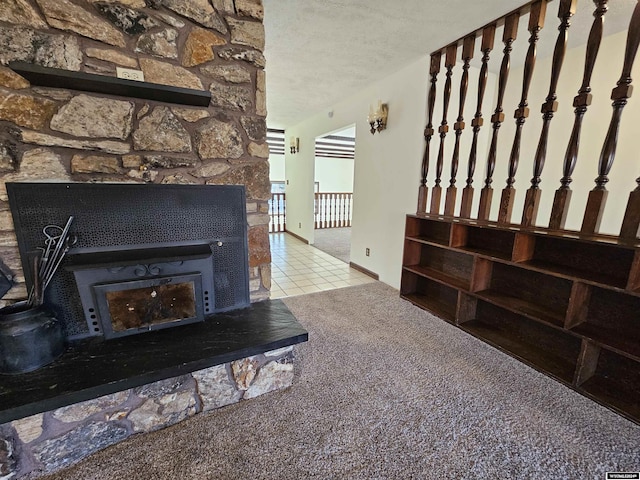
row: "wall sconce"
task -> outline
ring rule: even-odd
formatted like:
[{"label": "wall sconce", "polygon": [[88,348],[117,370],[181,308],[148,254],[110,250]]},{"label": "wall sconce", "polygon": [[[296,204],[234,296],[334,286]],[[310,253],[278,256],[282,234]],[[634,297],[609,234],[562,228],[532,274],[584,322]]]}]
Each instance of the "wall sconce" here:
[{"label": "wall sconce", "polygon": [[290,137],[290,153],[293,154],[299,152],[299,138],[297,137]]},{"label": "wall sconce", "polygon": [[380,132],[385,129],[387,125],[388,111],[388,104],[384,103],[384,105],[379,99],[377,108],[374,112],[373,106],[370,105],[370,109],[369,114],[367,120],[371,128],[370,129],[371,134],[375,134],[376,131]]}]

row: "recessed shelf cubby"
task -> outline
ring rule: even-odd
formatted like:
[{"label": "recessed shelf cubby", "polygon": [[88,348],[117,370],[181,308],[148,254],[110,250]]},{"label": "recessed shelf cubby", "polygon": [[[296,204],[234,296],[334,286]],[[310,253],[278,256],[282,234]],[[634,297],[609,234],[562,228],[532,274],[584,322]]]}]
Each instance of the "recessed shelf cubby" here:
[{"label": "recessed shelf cubby", "polygon": [[434,220],[425,220],[408,216],[406,227],[406,236],[444,245],[449,245],[449,241],[451,229],[451,224],[442,221]]},{"label": "recessed shelf cubby", "polygon": [[550,277],[533,271],[521,269],[500,263],[493,264],[489,289],[476,293],[482,298],[513,312],[539,319],[545,322],[560,326],[564,325],[564,320],[571,292],[572,282],[562,278]]},{"label": "recessed shelf cubby", "polygon": [[508,260],[512,258],[515,236],[515,232],[500,230],[493,228],[485,228],[473,226],[461,225],[453,225],[454,230],[458,230],[454,236],[457,242],[453,246],[458,247],[466,251],[492,257]]},{"label": "recessed shelf cubby", "polygon": [[408,240],[405,249],[405,257],[404,262],[405,268],[413,272],[430,278],[465,290],[469,290],[474,258],[469,255]]},{"label": "recessed shelf cubby", "polygon": [[461,324],[462,329],[478,337],[533,366],[567,382],[572,381],[580,350],[581,343],[578,338],[563,334],[554,329],[486,302],[478,300],[476,308],[476,315],[474,319]]},{"label": "recessed shelf cubby", "polygon": [[539,228],[529,229],[427,214],[407,215],[406,235],[401,284],[401,296],[559,381],[640,424],[640,310],[640,244],[618,243],[611,237],[571,235]]},{"label": "recessed shelf cubby", "polygon": [[536,238],[531,258],[527,264],[550,272],[619,288],[625,288],[627,283],[634,257],[634,250],[606,244],[602,245],[568,239],[540,236]]},{"label": "recessed shelf cubby", "polygon": [[591,339],[600,344],[609,346],[640,362],[640,297],[626,295],[610,290],[595,287],[591,287],[590,293],[583,316],[582,322],[573,327],[572,331]]},{"label": "recessed shelf cubby", "polygon": [[580,389],[593,398],[607,405],[611,406],[620,412],[636,420],[640,418],[640,374],[638,363],[630,359],[605,349],[601,349],[594,374],[581,385]]},{"label": "recessed shelf cubby", "polygon": [[405,270],[402,277],[401,290],[402,297],[420,307],[428,310],[448,321],[453,322],[455,317],[458,293],[456,289],[452,288],[409,271]]}]

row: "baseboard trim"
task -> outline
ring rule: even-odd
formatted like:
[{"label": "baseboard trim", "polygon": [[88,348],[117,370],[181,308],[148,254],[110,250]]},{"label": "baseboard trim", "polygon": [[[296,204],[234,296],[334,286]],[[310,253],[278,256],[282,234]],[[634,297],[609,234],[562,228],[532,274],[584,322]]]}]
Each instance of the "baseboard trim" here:
[{"label": "baseboard trim", "polygon": [[292,236],[308,245],[310,244],[308,240],[288,230],[285,230],[285,234],[286,233]]},{"label": "baseboard trim", "polygon": [[358,271],[365,274],[370,277],[376,280],[379,280],[379,275],[359,265],[352,262],[348,263],[352,269],[353,268]]}]

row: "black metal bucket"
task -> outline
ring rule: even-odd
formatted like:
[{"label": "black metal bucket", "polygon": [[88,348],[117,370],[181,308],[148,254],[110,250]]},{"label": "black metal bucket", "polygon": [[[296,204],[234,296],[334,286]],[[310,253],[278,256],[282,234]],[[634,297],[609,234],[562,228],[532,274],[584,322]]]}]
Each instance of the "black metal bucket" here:
[{"label": "black metal bucket", "polygon": [[25,302],[21,302],[0,309],[0,374],[14,374],[30,372],[50,363],[64,352],[64,336],[62,327],[56,316],[43,306],[28,307]]}]

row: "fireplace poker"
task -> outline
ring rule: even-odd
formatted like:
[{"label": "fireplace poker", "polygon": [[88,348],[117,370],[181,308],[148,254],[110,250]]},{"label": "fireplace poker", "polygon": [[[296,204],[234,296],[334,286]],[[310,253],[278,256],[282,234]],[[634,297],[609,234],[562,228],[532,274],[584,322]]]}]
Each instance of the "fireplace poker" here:
[{"label": "fireplace poker", "polygon": [[59,255],[49,275],[45,280],[42,286],[42,290],[46,289],[49,284],[62,261],[64,257],[71,247],[76,244],[78,239],[76,235],[71,235],[64,240],[64,242],[61,241],[60,243],[64,243],[64,248]]},{"label": "fireplace poker", "polygon": [[[74,217],[70,216],[64,228],[54,225],[48,225],[44,227],[43,232],[46,238],[45,243],[45,248],[40,249],[43,251],[42,257],[36,257],[33,268],[33,284],[28,301],[29,305],[42,305],[44,298],[44,292],[51,281],[66,254],[69,250],[77,241],[77,236],[68,234]],[[50,233],[52,229],[60,230],[60,235],[54,235]]]},{"label": "fireplace poker", "polygon": [[50,258],[47,259],[46,266],[43,266],[41,277],[42,294],[44,294],[44,290],[51,280],[62,259],[68,250],[69,252],[68,243],[69,230],[73,221],[73,216],[70,216],[59,237],[55,241],[55,246]]}]

